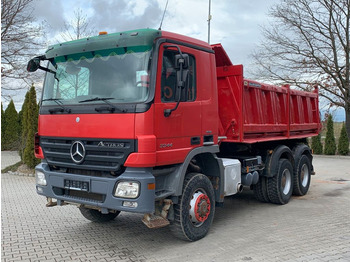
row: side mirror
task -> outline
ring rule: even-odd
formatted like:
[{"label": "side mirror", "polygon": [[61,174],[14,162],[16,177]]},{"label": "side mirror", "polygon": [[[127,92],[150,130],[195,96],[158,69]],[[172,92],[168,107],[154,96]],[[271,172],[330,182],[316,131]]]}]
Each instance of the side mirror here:
[{"label": "side mirror", "polygon": [[189,65],[189,55],[187,54],[178,54],[176,55],[175,56],[175,67],[176,69],[180,69],[182,64],[182,69],[188,69]]},{"label": "side mirror", "polygon": [[188,80],[189,74],[189,55],[187,54],[177,54],[179,55],[175,55],[175,67],[177,71],[177,86],[175,98],[175,101],[186,101],[189,87],[189,78]]},{"label": "side mirror", "polygon": [[175,55],[175,63],[174,68],[176,69],[177,79],[175,94],[175,99],[176,105],[174,108],[170,109],[165,109],[164,111],[164,115],[165,117],[169,117],[173,111],[175,111],[178,107],[180,102],[182,101],[186,101],[189,87],[189,55],[187,54],[183,54],[181,51],[180,47],[176,45],[168,45],[170,46],[165,46],[165,48],[176,48],[178,51],[180,53]]},{"label": "side mirror", "polygon": [[40,59],[37,57],[36,57],[32,59],[28,62],[27,67],[27,71],[29,72],[33,72],[37,71],[38,68],[39,70],[40,64]]}]

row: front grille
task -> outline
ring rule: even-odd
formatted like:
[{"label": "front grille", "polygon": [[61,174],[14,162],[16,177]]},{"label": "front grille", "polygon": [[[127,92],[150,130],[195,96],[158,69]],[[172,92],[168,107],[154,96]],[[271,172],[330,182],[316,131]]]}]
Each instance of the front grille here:
[{"label": "front grille", "polygon": [[[45,137],[40,137],[40,145],[43,149],[44,155],[49,165],[56,168],[67,168],[91,170],[106,171],[113,172],[117,171],[121,168],[129,154],[136,151],[136,144],[135,140],[122,140],[100,139],[59,138]],[[85,157],[80,163],[76,163],[72,160],[71,153],[72,144],[76,141],[80,141],[85,147]]]},{"label": "front grille", "polygon": [[105,199],[105,195],[95,193],[91,193],[83,191],[70,190],[66,190],[64,197],[65,195],[65,197],[77,200],[91,201],[96,202],[102,203]]}]

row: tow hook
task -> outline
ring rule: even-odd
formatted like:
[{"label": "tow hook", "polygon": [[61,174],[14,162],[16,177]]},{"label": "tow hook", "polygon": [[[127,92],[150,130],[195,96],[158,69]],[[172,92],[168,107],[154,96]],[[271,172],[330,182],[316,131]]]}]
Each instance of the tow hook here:
[{"label": "tow hook", "polygon": [[160,201],[158,206],[156,206],[156,209],[154,214],[149,214],[151,213],[144,214],[142,221],[148,228],[152,229],[164,227],[170,224],[169,220],[167,219],[168,213],[169,210],[173,202],[169,199],[165,199],[161,201]]}]

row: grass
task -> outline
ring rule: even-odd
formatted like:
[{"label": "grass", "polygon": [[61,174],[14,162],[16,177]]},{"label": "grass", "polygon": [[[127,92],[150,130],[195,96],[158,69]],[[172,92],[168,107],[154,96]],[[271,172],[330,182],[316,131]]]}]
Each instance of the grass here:
[{"label": "grass", "polygon": [[22,165],[22,161],[19,162],[13,165],[7,167],[1,170],[2,173],[5,173],[10,171],[14,172],[18,170],[18,168]]}]

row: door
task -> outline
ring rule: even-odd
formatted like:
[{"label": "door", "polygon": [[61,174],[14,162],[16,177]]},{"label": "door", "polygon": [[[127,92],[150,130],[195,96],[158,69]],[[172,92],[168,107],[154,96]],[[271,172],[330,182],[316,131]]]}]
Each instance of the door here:
[{"label": "door", "polygon": [[189,69],[187,81],[189,81],[188,89],[183,92],[181,100],[176,110],[172,111],[169,117],[164,115],[164,110],[169,109],[174,109],[177,104],[175,100],[177,83],[177,78],[176,57],[179,53],[178,49],[172,45],[169,48],[169,44],[163,43],[160,48],[158,62],[157,79],[155,101],[155,134],[157,138],[157,165],[165,165],[183,162],[186,156],[191,149],[202,144],[201,137],[201,105],[197,91],[196,58],[196,50],[184,46],[178,45],[183,54],[188,54],[189,58],[189,62],[188,69]]}]

